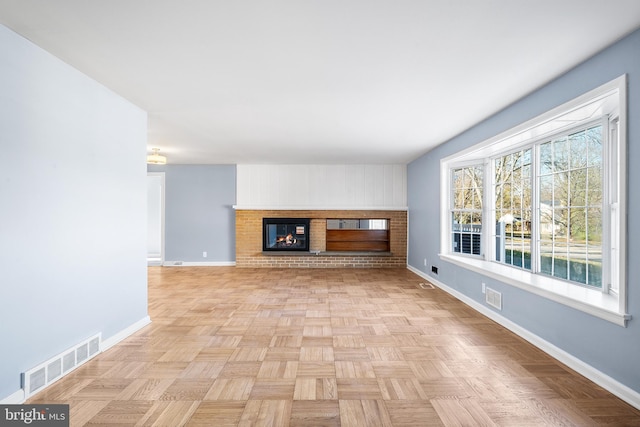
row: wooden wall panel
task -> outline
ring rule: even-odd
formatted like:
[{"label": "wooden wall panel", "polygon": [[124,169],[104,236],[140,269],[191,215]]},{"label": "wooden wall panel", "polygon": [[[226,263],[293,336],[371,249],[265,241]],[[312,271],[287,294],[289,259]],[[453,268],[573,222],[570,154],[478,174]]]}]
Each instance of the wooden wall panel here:
[{"label": "wooden wall panel", "polygon": [[390,251],[389,230],[361,230],[339,229],[337,230],[326,230],[326,245],[327,251],[379,251],[386,252]]},{"label": "wooden wall panel", "polygon": [[284,165],[237,165],[237,207],[252,209],[405,209],[407,205],[406,188],[406,165]]}]

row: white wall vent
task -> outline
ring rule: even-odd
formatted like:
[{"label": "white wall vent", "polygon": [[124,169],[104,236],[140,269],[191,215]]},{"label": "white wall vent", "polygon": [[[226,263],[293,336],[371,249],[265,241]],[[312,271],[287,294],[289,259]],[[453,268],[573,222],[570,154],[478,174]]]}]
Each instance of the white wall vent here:
[{"label": "white wall vent", "polygon": [[502,297],[501,293],[495,290],[488,287],[486,287],[485,300],[486,303],[491,306],[499,310],[503,309],[502,308]]},{"label": "white wall vent", "polygon": [[75,367],[76,363],[75,356],[75,350],[71,350],[71,351],[67,353],[62,356],[63,372],[66,373]]},{"label": "white wall vent", "polygon": [[25,398],[28,398],[64,376],[100,353],[101,349],[101,333],[90,338],[38,365],[28,370],[22,374],[22,385],[25,394]]},{"label": "white wall vent", "polygon": [[61,376],[62,372],[62,363],[61,359],[55,359],[55,360],[48,364],[46,368],[47,372],[47,383],[49,383]]}]

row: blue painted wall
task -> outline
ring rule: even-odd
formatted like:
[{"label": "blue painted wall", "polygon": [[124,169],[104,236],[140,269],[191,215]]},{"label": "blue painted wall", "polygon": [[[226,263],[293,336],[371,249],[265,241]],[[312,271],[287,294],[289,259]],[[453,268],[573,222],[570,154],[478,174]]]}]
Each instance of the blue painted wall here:
[{"label": "blue painted wall", "polygon": [[[232,206],[236,203],[236,165],[148,165],[148,172],[165,172],[165,261],[227,263],[235,261],[235,211]],[[202,256],[204,251],[208,252],[206,259]]]},{"label": "blue painted wall", "polygon": [[[640,110],[640,31],[636,31],[540,89],[412,162],[408,167],[409,244],[409,265],[431,276],[431,265],[440,267],[436,279],[479,302],[483,300],[481,292],[481,281],[503,293],[504,308],[500,314],[505,317],[636,391],[640,393],[640,370],[638,360],[640,353],[640,262],[640,222],[634,219],[640,210],[640,192],[636,189],[640,179]],[[627,246],[628,254],[627,274],[629,287],[628,294],[628,312],[634,317],[625,328],[496,281],[487,277],[442,261],[438,258],[440,233],[440,159],[494,136],[620,76],[628,74],[628,183],[630,190],[627,196],[629,217]],[[424,267],[424,257],[429,263]]]},{"label": "blue painted wall", "polygon": [[20,391],[20,374],[99,332],[106,340],[147,316],[146,223],[146,164],[147,116],[145,112],[3,26],[0,28],[0,400]]}]

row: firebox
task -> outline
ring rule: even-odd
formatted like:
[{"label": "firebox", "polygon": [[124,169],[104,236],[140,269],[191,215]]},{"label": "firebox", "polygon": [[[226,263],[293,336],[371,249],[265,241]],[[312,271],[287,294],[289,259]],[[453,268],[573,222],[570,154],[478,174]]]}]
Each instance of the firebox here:
[{"label": "firebox", "polygon": [[309,232],[310,220],[307,218],[263,218],[263,251],[309,251],[309,244],[310,236]]}]

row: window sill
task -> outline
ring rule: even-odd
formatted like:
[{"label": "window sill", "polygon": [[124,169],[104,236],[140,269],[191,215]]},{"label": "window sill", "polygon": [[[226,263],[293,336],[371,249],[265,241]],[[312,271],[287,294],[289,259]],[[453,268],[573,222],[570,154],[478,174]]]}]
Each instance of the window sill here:
[{"label": "window sill", "polygon": [[551,300],[614,323],[621,326],[626,327],[626,321],[632,317],[628,314],[619,312],[619,306],[618,299],[611,295],[603,293],[598,290],[572,285],[567,282],[546,277],[496,263],[470,257],[447,254],[439,254],[441,259],[459,266],[493,278],[500,281]]}]

